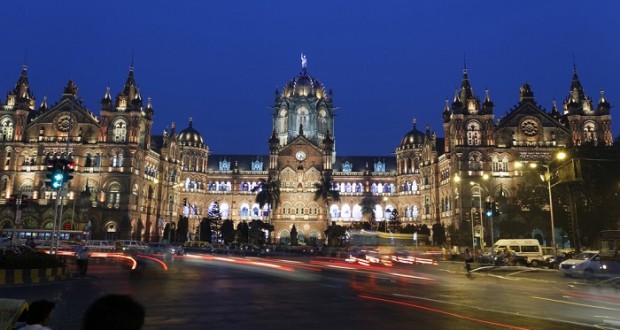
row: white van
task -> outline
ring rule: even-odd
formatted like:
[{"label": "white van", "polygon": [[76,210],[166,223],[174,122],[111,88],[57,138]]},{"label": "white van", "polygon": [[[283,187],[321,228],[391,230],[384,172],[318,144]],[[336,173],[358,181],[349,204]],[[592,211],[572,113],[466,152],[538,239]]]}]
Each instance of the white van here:
[{"label": "white van", "polygon": [[114,252],[114,247],[109,241],[105,240],[87,240],[86,243],[86,247],[93,251],[106,252]]},{"label": "white van", "polygon": [[497,253],[501,253],[507,248],[511,250],[520,256],[527,258],[527,263],[533,267],[536,267],[545,263],[542,247],[537,239],[499,239],[494,245],[494,251]]}]

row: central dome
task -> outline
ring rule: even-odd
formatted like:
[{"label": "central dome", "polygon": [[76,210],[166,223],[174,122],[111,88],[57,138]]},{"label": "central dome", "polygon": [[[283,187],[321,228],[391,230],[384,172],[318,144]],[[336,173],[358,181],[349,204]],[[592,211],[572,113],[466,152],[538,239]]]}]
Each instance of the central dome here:
[{"label": "central dome", "polygon": [[303,68],[302,72],[287,83],[283,91],[283,95],[285,98],[296,97],[315,97],[318,99],[323,99],[325,96],[325,90],[323,85],[319,81],[315,79],[307,73],[307,69]]},{"label": "central dome", "polygon": [[422,132],[416,128],[416,124],[414,120],[413,128],[412,130],[405,134],[401,142],[400,148],[415,148],[419,145],[424,143],[425,138],[426,134]]},{"label": "central dome", "polygon": [[200,147],[204,147],[204,142],[202,137],[199,132],[192,127],[192,120],[190,117],[189,127],[181,131],[178,136],[178,140],[180,144],[188,146]]}]

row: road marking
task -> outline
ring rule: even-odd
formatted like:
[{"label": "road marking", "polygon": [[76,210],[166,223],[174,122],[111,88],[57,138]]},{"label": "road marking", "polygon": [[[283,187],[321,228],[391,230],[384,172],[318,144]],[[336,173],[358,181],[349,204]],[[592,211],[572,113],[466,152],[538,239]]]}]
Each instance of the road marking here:
[{"label": "road marking", "polygon": [[587,307],[606,310],[615,311],[620,311],[620,309],[614,308],[605,307],[592,305],[573,302],[553,299],[541,297],[531,296],[531,298],[536,299],[549,301],[559,303],[578,306]]}]

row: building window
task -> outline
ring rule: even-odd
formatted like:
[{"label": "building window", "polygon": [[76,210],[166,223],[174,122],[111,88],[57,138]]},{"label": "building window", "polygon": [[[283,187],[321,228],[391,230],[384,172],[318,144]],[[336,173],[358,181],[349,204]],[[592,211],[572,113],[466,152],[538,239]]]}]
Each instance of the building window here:
[{"label": "building window", "polygon": [[118,121],[114,126],[114,132],[113,130],[114,138],[114,142],[120,143],[125,142],[126,142],[126,138],[127,132],[126,123],[123,121]]},{"label": "building window", "polygon": [[480,125],[475,122],[471,122],[467,127],[467,144],[470,146],[477,146],[481,144],[480,136],[481,134],[480,129]]},{"label": "building window", "polygon": [[592,122],[588,122],[584,125],[583,134],[583,138],[584,142],[595,142],[596,140],[596,127],[594,123]]},{"label": "building window", "polygon": [[12,141],[13,139],[14,128],[13,121],[8,118],[4,118],[0,123],[0,140],[5,141]]}]

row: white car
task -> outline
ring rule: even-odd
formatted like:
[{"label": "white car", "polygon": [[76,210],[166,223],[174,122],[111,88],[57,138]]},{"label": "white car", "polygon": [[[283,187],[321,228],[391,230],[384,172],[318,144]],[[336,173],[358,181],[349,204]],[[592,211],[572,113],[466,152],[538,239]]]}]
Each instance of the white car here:
[{"label": "white car", "polygon": [[595,273],[600,272],[600,258],[597,251],[583,251],[572,258],[564,261],[559,265],[559,270],[566,276],[581,276],[590,277],[594,275]]}]

